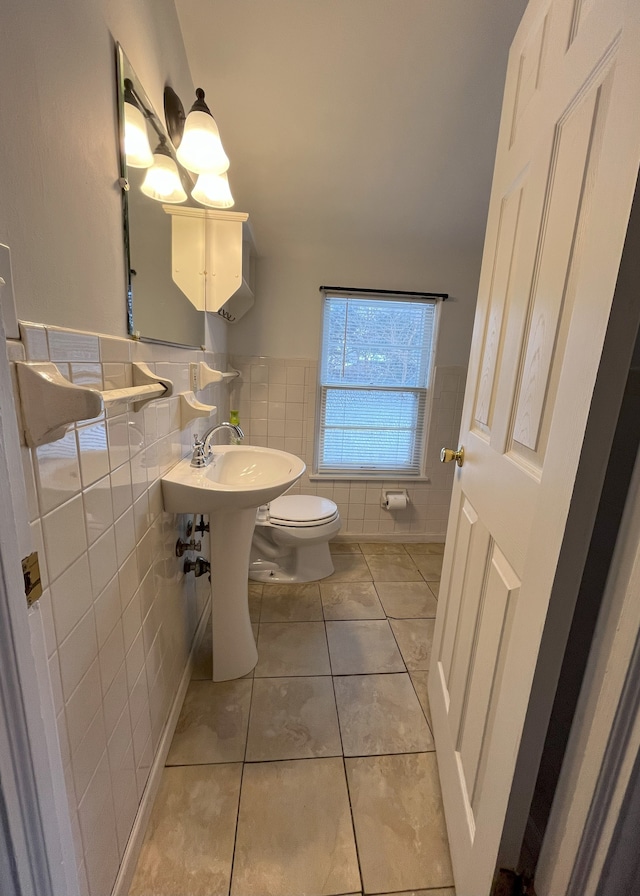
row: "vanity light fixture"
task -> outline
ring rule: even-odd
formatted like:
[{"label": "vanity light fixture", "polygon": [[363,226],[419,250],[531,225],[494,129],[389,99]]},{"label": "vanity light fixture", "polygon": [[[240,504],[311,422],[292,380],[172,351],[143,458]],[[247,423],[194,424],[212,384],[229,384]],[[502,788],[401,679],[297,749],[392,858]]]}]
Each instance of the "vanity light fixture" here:
[{"label": "vanity light fixture", "polygon": [[229,160],[223,148],[217,125],[208,106],[204,101],[205,93],[201,87],[196,90],[196,100],[186,117],[179,97],[171,87],[166,85],[164,95],[165,117],[169,135],[177,151],[177,159],[185,168],[197,174],[210,173],[222,174],[229,168]]},{"label": "vanity light fixture", "polygon": [[181,203],[187,199],[187,195],[182,185],[177,166],[166,143],[166,139],[162,136],[153,156],[153,164],[148,170],[144,181],[140,188],[143,193],[150,198],[167,203]]},{"label": "vanity light fixture", "polygon": [[223,172],[222,174],[212,173],[201,173],[191,194],[194,199],[203,205],[208,207],[224,209],[231,208],[234,204],[234,200],[230,190],[227,173]]},{"label": "vanity light fixture", "polygon": [[136,168],[149,168],[153,163],[153,156],[149,142],[147,131],[146,120],[134,91],[132,81],[128,77],[124,81],[125,152],[127,165]]}]

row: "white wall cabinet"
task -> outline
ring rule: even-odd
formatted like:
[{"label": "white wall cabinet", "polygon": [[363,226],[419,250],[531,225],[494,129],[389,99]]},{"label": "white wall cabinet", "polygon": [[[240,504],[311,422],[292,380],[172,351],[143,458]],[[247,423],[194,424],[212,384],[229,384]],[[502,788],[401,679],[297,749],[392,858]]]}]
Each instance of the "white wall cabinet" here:
[{"label": "white wall cabinet", "polygon": [[172,217],[172,279],[197,309],[219,314],[230,322],[236,321],[250,309],[254,301],[255,261],[255,248],[246,213],[163,205],[164,211]]}]

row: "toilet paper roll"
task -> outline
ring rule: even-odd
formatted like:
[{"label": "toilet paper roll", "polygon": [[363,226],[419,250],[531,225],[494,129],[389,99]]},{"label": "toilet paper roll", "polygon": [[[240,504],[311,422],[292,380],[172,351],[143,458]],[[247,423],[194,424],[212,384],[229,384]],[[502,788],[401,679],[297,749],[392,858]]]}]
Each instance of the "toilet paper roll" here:
[{"label": "toilet paper roll", "polygon": [[407,497],[405,493],[399,493],[395,494],[387,494],[385,504],[384,503],[385,508],[391,511],[405,509],[407,505]]}]

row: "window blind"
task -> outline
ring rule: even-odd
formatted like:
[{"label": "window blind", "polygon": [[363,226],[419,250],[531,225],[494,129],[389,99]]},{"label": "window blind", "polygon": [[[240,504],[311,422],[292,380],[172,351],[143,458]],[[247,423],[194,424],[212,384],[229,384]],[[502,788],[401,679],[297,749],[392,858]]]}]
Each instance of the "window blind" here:
[{"label": "window blind", "polygon": [[319,474],[338,475],[348,473],[387,477],[422,474],[427,402],[435,320],[435,304],[432,300],[327,294],[324,301],[316,468]]}]

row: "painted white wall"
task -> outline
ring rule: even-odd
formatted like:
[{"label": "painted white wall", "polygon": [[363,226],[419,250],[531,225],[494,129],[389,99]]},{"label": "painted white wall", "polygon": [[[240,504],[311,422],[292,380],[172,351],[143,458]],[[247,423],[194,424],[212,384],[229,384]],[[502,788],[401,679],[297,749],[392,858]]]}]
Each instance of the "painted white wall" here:
[{"label": "painted white wall", "polygon": [[[187,102],[193,88],[173,0],[64,0],[50,5],[31,0],[9,0],[2,8],[4,42],[0,60],[0,75],[3,85],[0,124],[3,136],[0,148],[0,242],[11,247],[19,318],[116,336],[126,336],[124,259],[118,165],[114,39],[121,43],[157,111],[162,112],[163,87],[168,81]],[[225,324],[216,321],[213,330],[216,351],[224,351]]]},{"label": "painted white wall", "polygon": [[426,247],[420,255],[409,255],[393,248],[384,254],[355,246],[336,248],[310,246],[305,254],[257,258],[256,302],[248,314],[229,328],[229,353],[279,358],[317,358],[319,353],[321,296],[318,290],[321,285],[446,292],[452,297],[441,308],[436,364],[442,366],[467,366],[475,308],[482,247],[479,245],[466,251],[458,248]]},{"label": "painted white wall", "polygon": [[[114,336],[126,336],[125,271],[118,158],[114,39],[121,43],[154,104],[161,112],[164,83],[169,82],[188,101],[192,86],[172,0],[61,0],[54,4],[40,4],[32,0],[7,0],[2,9],[4,44],[0,59],[1,94],[0,112],[0,243],[10,246],[18,318],[43,324]],[[60,495],[61,505],[53,509],[42,489],[38,452],[22,449],[28,496],[19,498],[19,512],[28,512],[32,545],[39,550],[44,583],[59,591],[54,601],[48,588],[29,618],[39,686],[43,694],[42,712],[50,734],[59,731],[62,768],[54,768],[54,786],[68,802],[81,892],[101,896],[110,891],[123,856],[138,800],[138,772],[114,767],[108,750],[114,721],[103,716],[109,695],[89,682],[87,696],[102,702],[94,717],[101,731],[99,742],[89,747],[84,728],[75,728],[82,741],[71,751],[65,716],[83,685],[65,697],[54,624],[55,602],[72,601],[76,592],[63,586],[66,570],[56,577],[61,552],[43,542],[47,516],[71,504],[85,515],[75,545],[83,549],[83,588],[90,579],[86,528],[95,515],[82,489],[97,488],[102,494],[110,562],[119,558],[113,552],[115,523],[125,526],[130,507],[114,521],[114,490],[107,465],[99,482],[90,486],[86,477],[88,456],[72,430],[66,441],[72,446],[75,494]],[[130,351],[138,359],[162,365],[178,391],[187,389],[187,361],[201,359],[203,354],[57,331],[57,341],[80,340],[82,361],[90,361],[98,389],[126,371]],[[183,584],[176,578],[177,593],[162,604],[181,619],[167,624],[176,642],[165,658],[174,671],[165,677],[164,712],[173,698],[193,633],[194,617],[188,622]],[[46,360],[53,332],[30,326],[24,333],[27,360]],[[155,418],[149,429],[141,425],[140,455],[148,450],[155,460],[138,466],[160,474],[155,444],[163,433]],[[113,453],[117,443],[102,438],[103,459],[119,463],[115,476],[133,482],[126,436],[118,460]],[[161,713],[140,759],[146,776],[151,762],[160,763]],[[154,703],[146,656],[137,680],[147,696],[140,704],[144,728]],[[220,319],[208,326],[208,344],[224,353],[226,326]],[[136,569],[135,554],[143,544],[130,524],[129,566]],[[179,426],[178,399],[163,417],[167,428]],[[96,642],[90,663],[95,675],[105,649]],[[156,526],[165,525],[156,479]],[[120,651],[122,619],[117,619],[112,640]],[[140,478],[143,503],[151,485],[146,471]],[[87,772],[79,788],[73,755]],[[175,441],[172,463],[185,447],[178,432]],[[126,721],[129,694],[119,690],[124,703],[119,719]],[[128,685],[124,656],[117,676]],[[119,568],[105,590],[119,588]],[[142,563],[143,575],[156,575],[152,569],[148,560]],[[92,601],[87,618],[90,632],[95,612]],[[131,807],[117,810],[118,793]],[[66,861],[70,876],[76,876],[74,861]],[[57,352],[57,363],[73,360]],[[71,894],[76,883],[69,883],[63,892]],[[84,351],[93,345],[91,359]]]},{"label": "painted white wall", "polygon": [[[3,24],[10,37],[0,55],[0,73],[4,84],[17,87],[4,90],[0,118],[3,134],[11,136],[0,144],[0,241],[12,247],[19,318],[122,337],[126,332],[120,188],[116,185],[118,169],[113,38],[120,41],[156,109],[161,111],[164,83],[169,82],[187,102],[193,86],[172,0],[65,0],[48,9],[34,0],[14,0],[3,8]],[[320,303],[317,287],[322,284],[447,291],[454,297],[443,311],[437,362],[442,365],[465,365],[470,340],[481,247],[462,249],[427,245],[420,255],[407,256],[401,246],[392,246],[383,254],[361,245],[356,234],[350,244],[337,249],[314,244],[290,254],[258,259],[257,300],[252,312],[236,325],[228,328],[216,317],[208,326],[208,347],[224,352],[227,331],[234,353],[280,357],[317,357]]]}]

